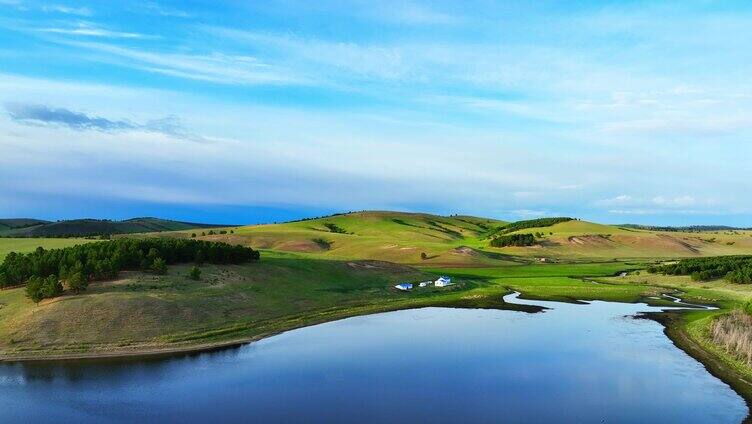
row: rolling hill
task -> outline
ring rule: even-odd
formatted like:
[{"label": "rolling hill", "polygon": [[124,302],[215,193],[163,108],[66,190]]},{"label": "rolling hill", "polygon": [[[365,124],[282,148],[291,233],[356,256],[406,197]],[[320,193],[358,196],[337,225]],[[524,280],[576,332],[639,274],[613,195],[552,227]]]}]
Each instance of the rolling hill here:
[{"label": "rolling hill", "polygon": [[218,227],[217,225],[193,223],[146,217],[118,221],[89,219],[62,220],[54,222],[31,219],[6,219],[0,220],[0,236],[5,237],[80,237],[105,234],[123,234],[170,231],[188,230],[198,228]]},{"label": "rolling hill", "polygon": [[464,216],[441,216],[417,213],[369,211],[338,215],[318,219],[279,224],[256,225],[234,228],[234,234],[205,236],[206,239],[244,244],[260,249],[291,252],[324,259],[374,259],[406,264],[449,264],[459,266],[469,263],[490,265],[497,264],[502,255],[481,251],[465,245],[483,237],[491,230],[505,222],[492,219]]},{"label": "rolling hill", "polygon": [[[676,229],[663,230],[600,224],[575,219],[533,220],[512,222],[469,216],[442,216],[430,214],[380,211],[363,211],[284,223],[231,227],[163,220],[154,218],[137,218],[123,221],[81,220],[50,222],[26,219],[0,220],[0,237],[59,237],[65,235],[128,234],[139,233],[176,237],[191,237],[192,233],[199,233],[197,238],[245,245],[258,249],[295,253],[305,257],[334,260],[368,259],[420,266],[475,267],[517,264],[543,260],[554,262],[582,261],[635,260],[742,254],[752,254],[752,230],[717,230],[699,231],[695,228],[680,231]],[[491,238],[500,235],[535,234],[535,245],[522,247],[490,247]],[[225,234],[193,231],[199,228],[233,229]],[[32,249],[25,242],[23,251]]]},{"label": "rolling hill", "polygon": [[0,231],[4,231],[16,229],[21,229],[27,227],[49,223],[49,221],[40,220],[23,218],[18,218],[16,219],[0,219]]},{"label": "rolling hill", "polygon": [[[436,266],[492,266],[533,260],[568,261],[663,258],[741,254],[752,254],[752,231],[729,230],[707,231],[659,231],[593,223],[579,220],[568,220],[543,227],[530,227],[527,221],[506,227],[509,223],[493,219],[465,216],[441,216],[417,213],[373,211],[351,213],[309,220],[278,224],[256,225],[234,228],[234,234],[204,236],[208,239],[242,244],[261,249],[291,252],[324,259],[373,259],[413,265]],[[495,233],[514,234],[539,233],[534,246],[494,248],[488,244]]]}]

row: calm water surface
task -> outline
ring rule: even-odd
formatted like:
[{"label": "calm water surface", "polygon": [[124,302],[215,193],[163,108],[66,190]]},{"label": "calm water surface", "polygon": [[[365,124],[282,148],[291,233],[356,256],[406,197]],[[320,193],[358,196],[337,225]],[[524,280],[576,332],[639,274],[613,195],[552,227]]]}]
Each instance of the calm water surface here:
[{"label": "calm water surface", "polygon": [[709,374],[700,364],[671,344],[658,323],[628,317],[638,312],[656,309],[643,305],[597,302],[587,305],[535,302],[553,309],[535,315],[509,311],[427,308],[353,318],[297,330],[231,350],[162,360],[49,364],[0,364],[0,422],[207,422],[436,422],[617,422],[738,423],[748,414],[744,401],[724,383]]}]

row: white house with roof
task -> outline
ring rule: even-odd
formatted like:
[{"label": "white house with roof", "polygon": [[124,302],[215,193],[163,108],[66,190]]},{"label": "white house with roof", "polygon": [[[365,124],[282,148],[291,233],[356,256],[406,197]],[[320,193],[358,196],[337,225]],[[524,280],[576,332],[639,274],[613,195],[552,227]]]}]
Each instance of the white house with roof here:
[{"label": "white house with roof", "polygon": [[413,284],[409,283],[402,283],[395,286],[394,285],[395,288],[403,291],[407,291],[412,289],[413,288]]},{"label": "white house with roof", "polygon": [[451,278],[446,276],[440,276],[434,283],[436,287],[444,287],[452,284],[451,282]]}]

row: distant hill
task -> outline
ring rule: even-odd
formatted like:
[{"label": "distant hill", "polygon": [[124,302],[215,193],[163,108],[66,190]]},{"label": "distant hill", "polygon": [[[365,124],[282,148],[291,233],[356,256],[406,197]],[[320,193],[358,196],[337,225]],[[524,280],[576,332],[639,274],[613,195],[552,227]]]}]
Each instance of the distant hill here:
[{"label": "distant hill", "polygon": [[[198,235],[200,239],[231,242],[250,246],[254,248],[290,252],[305,256],[339,260],[369,259],[424,266],[478,266],[491,267],[524,261],[554,262],[559,261],[672,258],[702,256],[752,254],[752,233],[746,230],[720,231],[716,234],[677,229],[671,232],[600,224],[565,217],[518,221],[510,223],[486,218],[466,216],[441,216],[429,214],[380,211],[362,211],[279,224],[254,225],[235,228],[233,233]],[[533,235],[535,239],[533,245],[496,247],[491,245],[491,240],[499,234],[512,235]],[[184,231],[181,236],[189,237],[191,233]]]},{"label": "distant hill", "polygon": [[[122,221],[94,220],[89,219],[52,222],[24,219],[0,220],[0,237],[84,237],[105,234],[147,233],[156,235],[167,230],[175,237],[190,237],[195,232],[198,239],[245,245],[258,249],[291,252],[299,255],[332,260],[351,260],[368,259],[423,266],[477,266],[492,267],[514,263],[538,261],[645,259],[752,254],[752,232],[725,226],[671,227],[649,227],[630,225],[604,225],[565,217],[508,222],[482,217],[382,211],[360,211],[283,223],[234,227],[232,231],[211,231],[207,229],[227,226],[191,223],[150,218],[138,218]],[[500,234],[524,237],[535,236],[531,246],[491,246],[491,240]]]},{"label": "distant hill", "polygon": [[0,236],[7,237],[82,237],[107,234],[122,234],[187,230],[201,228],[221,227],[225,225],[206,224],[177,221],[148,217],[141,217],[120,221],[89,219],[64,220],[54,222],[31,219],[0,219]]},{"label": "distant hill", "polygon": [[0,219],[0,231],[23,228],[42,224],[49,223],[49,221],[39,220],[35,219],[21,218],[14,219]]},{"label": "distant hill", "polygon": [[336,260],[347,259],[373,259],[401,263],[414,263],[430,265],[447,264],[482,263],[490,266],[498,264],[497,255],[481,252],[466,243],[478,244],[478,240],[496,228],[507,223],[494,219],[460,215],[442,216],[429,214],[382,211],[362,211],[279,224],[254,225],[235,228],[232,234],[199,235],[199,239],[222,241],[242,244],[257,248],[291,252]]},{"label": "distant hill", "polygon": [[707,225],[685,226],[655,226],[630,224],[619,225],[624,228],[637,229],[653,231],[680,232],[698,232],[721,231],[740,231],[749,230],[752,228],[745,228],[728,226],[718,225]]}]

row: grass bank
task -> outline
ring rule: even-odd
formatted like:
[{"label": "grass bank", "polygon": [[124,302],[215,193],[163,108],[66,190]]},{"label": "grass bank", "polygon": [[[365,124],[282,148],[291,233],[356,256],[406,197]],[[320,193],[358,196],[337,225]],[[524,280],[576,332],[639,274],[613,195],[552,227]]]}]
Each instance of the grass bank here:
[{"label": "grass bank", "polygon": [[[507,304],[500,299],[512,290],[521,291],[526,297],[558,300],[599,299],[632,302],[657,293],[654,288],[615,284],[598,284],[580,279],[582,275],[607,276],[630,265],[618,264],[564,265],[517,265],[498,270],[500,277],[488,269],[422,269],[380,261],[340,261],[313,259],[297,255],[266,252],[259,263],[225,266],[204,266],[201,281],[194,281],[187,277],[188,266],[172,266],[164,277],[134,272],[123,272],[117,280],[94,283],[87,292],[42,301],[37,305],[26,299],[21,288],[0,291],[0,359],[21,359],[129,354],[195,349],[254,340],[286,330],[357,315],[425,306],[448,306],[511,309],[533,311],[537,309]],[[401,281],[420,282],[446,273],[454,276],[456,284],[446,288],[428,287],[405,293],[392,288]]]}]

